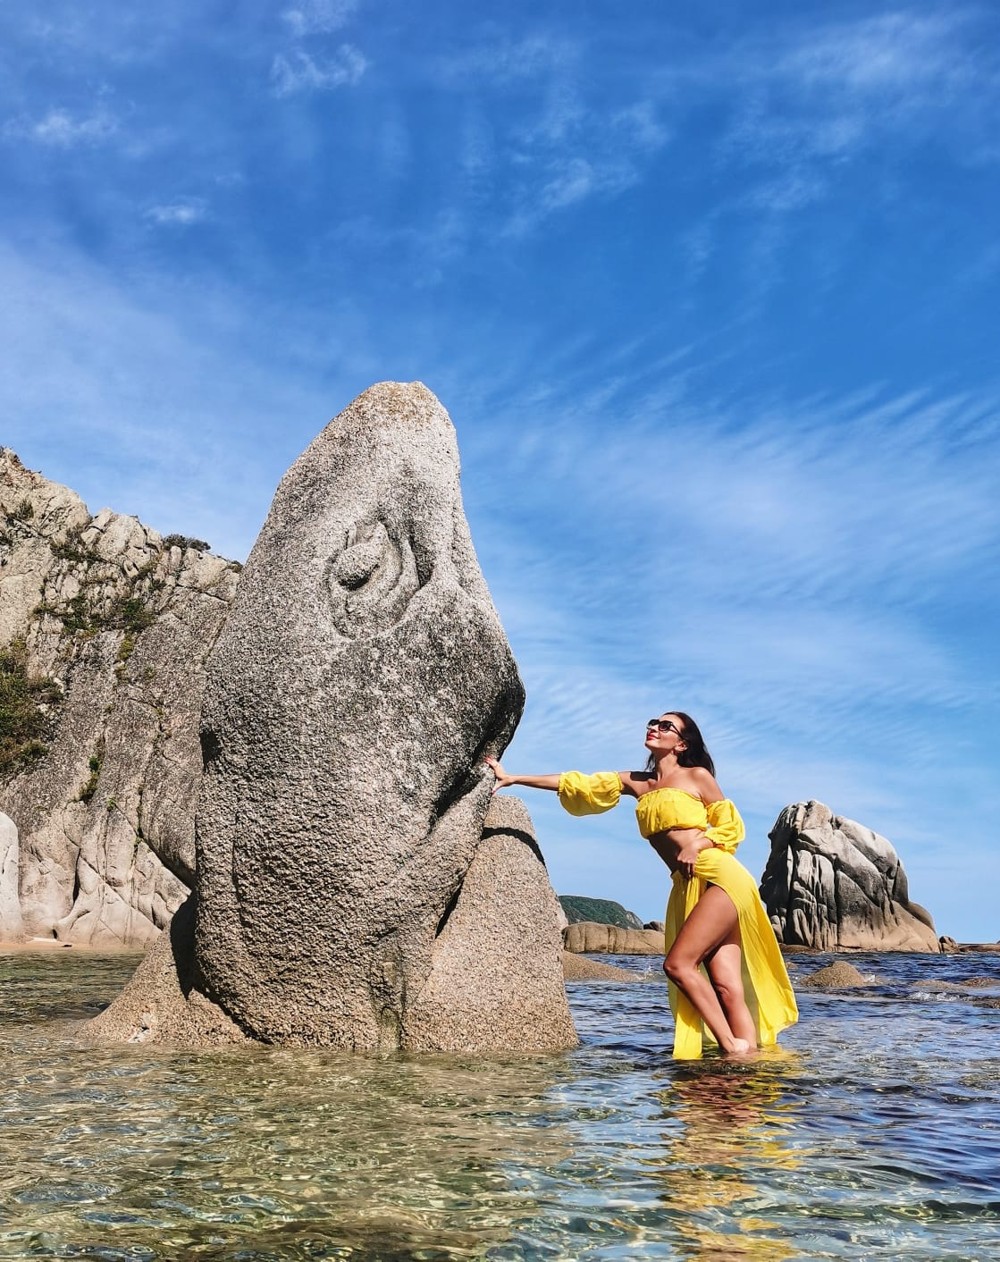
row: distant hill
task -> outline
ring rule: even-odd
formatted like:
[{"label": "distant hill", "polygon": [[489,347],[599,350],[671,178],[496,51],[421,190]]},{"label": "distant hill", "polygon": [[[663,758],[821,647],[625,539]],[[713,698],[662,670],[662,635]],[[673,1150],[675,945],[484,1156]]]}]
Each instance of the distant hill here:
[{"label": "distant hill", "polygon": [[559,901],[569,923],[593,922],[631,929],[643,929],[643,923],[636,915],[615,901],[576,895],[559,896]]}]

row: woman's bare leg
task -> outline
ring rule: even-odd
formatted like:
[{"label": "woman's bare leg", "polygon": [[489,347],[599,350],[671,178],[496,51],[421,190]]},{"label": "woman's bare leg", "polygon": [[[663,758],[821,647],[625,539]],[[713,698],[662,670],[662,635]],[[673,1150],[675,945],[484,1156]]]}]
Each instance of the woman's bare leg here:
[{"label": "woman's bare leg", "polygon": [[752,1015],[746,1003],[742,975],[742,953],[738,924],[731,936],[707,956],[704,962],[712,984],[734,1036],[746,1040],[752,1048],[757,1046],[757,1033]]},{"label": "woman's bare leg", "polygon": [[730,938],[738,924],[737,911],[730,897],[718,886],[708,886],[680,931],[664,963],[664,969],[668,976],[687,996],[724,1051],[731,1052],[744,1052],[755,1045],[755,1036],[749,1040],[735,1034],[729,1023],[713,986],[698,970],[707,957]]}]

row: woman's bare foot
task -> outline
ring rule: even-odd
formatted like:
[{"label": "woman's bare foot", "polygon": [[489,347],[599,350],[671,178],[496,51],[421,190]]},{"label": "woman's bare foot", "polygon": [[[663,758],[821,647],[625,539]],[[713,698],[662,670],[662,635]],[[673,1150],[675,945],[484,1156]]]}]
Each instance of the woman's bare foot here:
[{"label": "woman's bare foot", "polygon": [[757,1050],[747,1039],[734,1038],[732,1046],[726,1050],[726,1055],[737,1056],[746,1056]]}]

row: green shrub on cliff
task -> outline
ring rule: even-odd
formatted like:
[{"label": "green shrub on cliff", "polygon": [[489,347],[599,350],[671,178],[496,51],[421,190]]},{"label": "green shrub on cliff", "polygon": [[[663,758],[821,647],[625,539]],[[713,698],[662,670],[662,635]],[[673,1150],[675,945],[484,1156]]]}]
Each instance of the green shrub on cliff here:
[{"label": "green shrub on cliff", "polygon": [[28,671],[26,647],[23,640],[16,640],[0,650],[0,778],[7,778],[24,765],[44,756],[49,751],[46,742],[50,737],[54,723],[53,707],[63,698],[59,686],[51,679],[31,676]]},{"label": "green shrub on cliff", "polygon": [[175,546],[182,550],[193,549],[204,552],[211,551],[210,545],[205,541],[195,537],[185,536],[181,534],[169,534],[163,538],[163,546],[166,551]]}]

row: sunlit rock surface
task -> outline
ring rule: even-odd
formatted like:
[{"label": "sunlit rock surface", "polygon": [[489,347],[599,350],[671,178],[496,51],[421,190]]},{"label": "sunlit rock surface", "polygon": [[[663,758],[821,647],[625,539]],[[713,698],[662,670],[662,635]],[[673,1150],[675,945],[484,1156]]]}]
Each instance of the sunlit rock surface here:
[{"label": "sunlit rock surface", "polygon": [[662,931],[640,929],[629,929],[597,922],[577,922],[569,925],[563,932],[563,942],[567,952],[578,953],[644,954],[656,955],[664,953],[664,935]]},{"label": "sunlit rock surface", "polygon": [[940,948],[930,913],[909,900],[907,879],[901,861],[889,841],[858,823],[835,815],[822,803],[812,801],[789,805],[781,812],[770,835],[771,850],[759,891],[780,943],[824,950],[897,950],[938,952]]},{"label": "sunlit rock surface", "polygon": [[194,862],[194,807],[202,764],[198,737],[205,659],[220,630],[237,585],[238,565],[209,554],[199,541],[162,536],[134,518],[103,510],[93,517],[76,493],[24,468],[13,452],[0,448],[0,649],[9,683],[17,676],[25,690],[24,731],[6,745],[5,765],[0,772],[0,806],[14,821],[20,833],[18,894],[21,934],[97,946],[140,946],[154,940],[189,891]]}]

